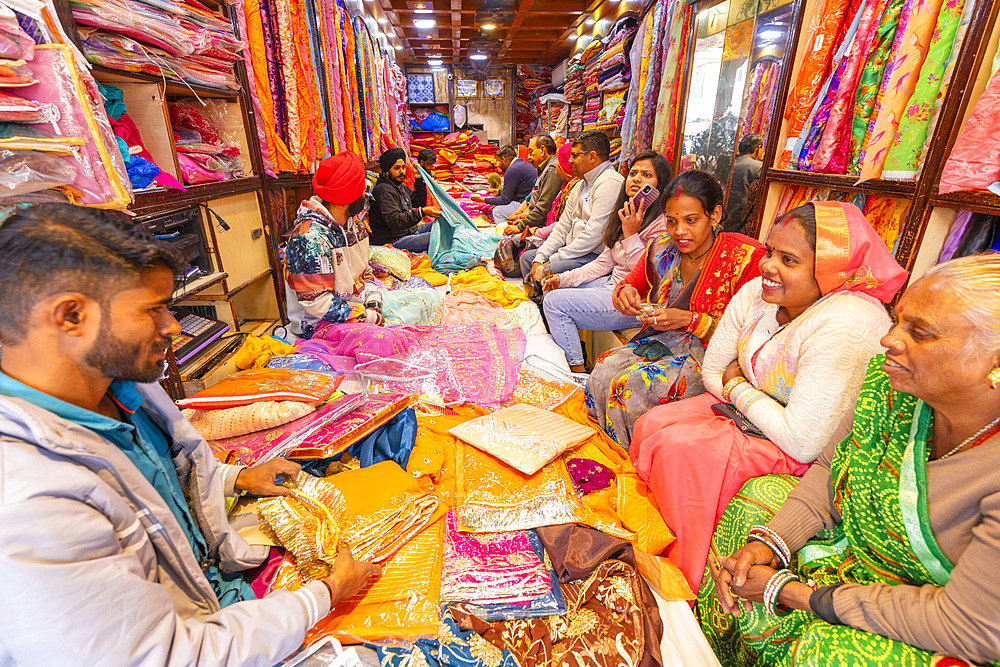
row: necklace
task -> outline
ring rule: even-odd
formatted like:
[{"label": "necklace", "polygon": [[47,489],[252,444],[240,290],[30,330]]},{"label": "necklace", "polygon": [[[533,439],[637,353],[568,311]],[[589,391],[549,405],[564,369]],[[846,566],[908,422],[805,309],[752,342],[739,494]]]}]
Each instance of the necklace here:
[{"label": "necklace", "polygon": [[700,255],[696,257],[691,257],[690,260],[693,263],[697,262],[700,259],[706,256],[711,250],[714,245],[715,234],[713,232],[713,242],[705,252]]},{"label": "necklace", "polygon": [[970,443],[975,442],[970,449],[975,447],[989,439],[1000,430],[1000,417],[998,417],[971,436],[947,453],[937,459],[939,460],[947,458],[956,453]]}]

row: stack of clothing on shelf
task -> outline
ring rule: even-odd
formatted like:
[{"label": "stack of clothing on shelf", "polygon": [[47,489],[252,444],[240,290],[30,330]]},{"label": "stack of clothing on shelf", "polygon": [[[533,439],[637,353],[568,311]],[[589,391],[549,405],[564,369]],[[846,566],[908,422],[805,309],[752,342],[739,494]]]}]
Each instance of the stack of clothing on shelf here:
[{"label": "stack of clothing on shelf", "polygon": [[892,178],[914,178],[927,149],[926,141],[938,119],[941,103],[951,81],[955,63],[976,3],[961,0],[955,2],[931,1],[914,10],[915,3],[901,0],[859,7],[829,0],[823,12],[823,22],[809,38],[806,59],[790,92],[786,115],[789,120],[789,136],[779,166],[815,172],[852,175],[864,180],[882,177],[884,169]]},{"label": "stack of clothing on shelf", "polygon": [[242,46],[234,34],[232,23],[220,13],[213,12],[199,2],[184,0],[169,0],[165,2],[143,2],[139,0],[82,0],[71,4],[73,17],[78,26],[85,55],[90,62],[128,71],[142,72],[182,79],[191,83],[220,89],[235,90],[239,88],[233,68]]},{"label": "stack of clothing on shelf", "polygon": [[[34,202],[67,202],[107,208],[125,208],[131,200],[132,191],[124,157],[133,145],[117,137],[105,108],[105,101],[89,72],[78,68],[78,53],[61,31],[49,29],[59,24],[54,7],[49,3],[39,3],[40,20],[13,10],[0,16],[0,56],[6,61],[0,71],[0,203],[22,206]],[[142,167],[147,176],[155,177],[159,169]],[[114,109],[124,115],[124,103]]]},{"label": "stack of clothing on shelf", "polygon": [[614,91],[626,89],[630,85],[632,75],[631,64],[628,58],[629,51],[635,34],[638,29],[638,23],[634,18],[629,16],[618,21],[609,32],[607,43],[599,59],[601,70],[598,78],[600,91]]},{"label": "stack of clothing on shelf", "polygon": [[197,100],[192,98],[170,103],[169,109],[178,162],[184,182],[188,184],[197,184],[221,181],[242,176],[243,163],[238,134],[242,124],[230,117],[230,113],[239,113],[235,105],[231,106],[221,100]]},{"label": "stack of clothing on shelf", "polygon": [[410,154],[415,160],[421,149],[435,150],[436,160],[432,174],[435,179],[443,184],[454,183],[464,183],[468,185],[483,186],[487,184],[486,178],[489,174],[500,173],[499,161],[496,157],[497,146],[481,143],[471,129],[452,133],[430,132],[414,132],[410,144]]},{"label": "stack of clothing on shelf", "polygon": [[530,67],[522,64],[518,66],[516,74],[517,95],[516,100],[516,131],[518,136],[528,133],[532,133],[538,123],[541,108],[536,98],[536,93],[551,85],[551,70],[546,67],[541,69],[537,72]]},{"label": "stack of clothing on shelf", "polygon": [[564,93],[571,104],[583,101],[585,97],[584,74],[585,68],[582,61],[579,57],[575,56],[570,60],[566,70],[566,76],[564,84]]},{"label": "stack of clothing on shelf", "polygon": [[568,131],[572,134],[576,134],[583,131],[584,105],[578,104],[572,106],[572,109],[570,114]]},{"label": "stack of clothing on shelf", "polygon": [[585,64],[585,73],[584,77],[585,87],[584,129],[590,129],[597,122],[601,107],[601,94],[599,87],[600,63],[599,59],[603,48],[603,42],[599,39],[595,39],[584,51],[582,57]]}]

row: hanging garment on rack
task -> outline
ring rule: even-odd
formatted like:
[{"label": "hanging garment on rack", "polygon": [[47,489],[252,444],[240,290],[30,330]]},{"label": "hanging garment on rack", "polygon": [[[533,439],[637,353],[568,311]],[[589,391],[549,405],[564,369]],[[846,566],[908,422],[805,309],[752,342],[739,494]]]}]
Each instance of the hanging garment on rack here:
[{"label": "hanging garment on rack", "polygon": [[500,238],[491,232],[480,231],[461,207],[423,168],[417,165],[418,170],[431,193],[441,208],[442,216],[436,220],[431,233],[429,251],[432,267],[442,273],[448,274],[481,265],[483,257],[492,258]]},{"label": "hanging garment on rack", "polygon": [[906,110],[887,155],[882,178],[900,180],[914,179],[922,163],[935,126],[940,103],[948,88],[956,60],[975,5],[971,0],[959,0],[954,3],[946,2],[942,4],[934,37],[924,61],[916,87],[906,106]]},{"label": "hanging garment on rack", "polygon": [[899,124],[905,113],[906,106],[916,86],[917,80],[936,29],[938,17],[943,0],[913,0],[912,5],[908,3],[910,14],[906,18],[905,29],[896,38],[899,46],[892,61],[888,66],[874,116],[869,126],[863,154],[860,161],[860,181],[878,178],[881,174],[884,163]]}]

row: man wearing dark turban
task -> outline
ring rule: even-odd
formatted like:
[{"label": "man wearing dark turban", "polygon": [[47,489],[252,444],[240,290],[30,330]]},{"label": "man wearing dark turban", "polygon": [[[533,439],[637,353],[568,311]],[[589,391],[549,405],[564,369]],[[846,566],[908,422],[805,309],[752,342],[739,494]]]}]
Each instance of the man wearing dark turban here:
[{"label": "man wearing dark turban", "polygon": [[379,157],[379,164],[381,173],[372,193],[372,205],[369,218],[372,235],[372,243],[379,245],[391,244],[397,248],[408,250],[415,253],[427,252],[428,248],[432,223],[419,226],[420,220],[425,216],[437,217],[442,213],[437,206],[414,207],[411,199],[413,192],[403,184],[406,177],[406,154],[401,148],[390,148]]},{"label": "man wearing dark turban", "polygon": [[361,219],[367,200],[365,193],[365,167],[360,157],[350,151],[322,160],[313,178],[314,196],[302,202],[297,212],[294,229],[285,249],[286,301],[291,333],[298,338],[310,338],[318,322],[361,322],[383,324],[384,320],[379,310],[366,308],[360,297],[364,289],[364,273],[368,266],[369,244],[368,233]]}]

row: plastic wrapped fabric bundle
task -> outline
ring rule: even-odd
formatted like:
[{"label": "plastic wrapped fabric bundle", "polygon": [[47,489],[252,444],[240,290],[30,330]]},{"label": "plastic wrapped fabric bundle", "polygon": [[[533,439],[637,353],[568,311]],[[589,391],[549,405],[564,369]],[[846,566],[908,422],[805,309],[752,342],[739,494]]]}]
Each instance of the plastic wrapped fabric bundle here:
[{"label": "plastic wrapped fabric bundle", "polygon": [[70,154],[63,152],[45,152],[38,150],[14,150],[0,147],[0,201],[16,198],[28,193],[70,184],[76,179],[76,167],[64,157]]},{"label": "plastic wrapped fabric bundle", "polygon": [[292,459],[305,460],[323,459],[338,455],[361,441],[388,423],[410,406],[411,396],[395,394],[369,396],[363,404],[333,421],[327,423],[302,440],[287,456]]},{"label": "plastic wrapped fabric bundle", "polygon": [[19,96],[36,104],[56,108],[58,112],[58,134],[63,137],[82,137],[87,140],[73,156],[77,172],[71,187],[76,192],[80,203],[102,208],[124,208],[132,197],[125,166],[94,81],[89,74],[78,71],[71,47],[58,44],[36,45],[33,59],[28,65],[38,83],[17,90]]},{"label": "plastic wrapped fabric bundle", "polygon": [[[214,453],[233,451],[238,461],[245,465],[252,466],[279,456],[287,455],[301,445],[311,442],[315,434],[328,432],[332,425],[353,419],[355,411],[365,407],[368,400],[367,394],[348,394],[323,405],[312,412],[293,421],[264,430],[208,442]],[[352,443],[347,442],[338,451],[345,449]],[[337,443],[325,443],[331,447]]]},{"label": "plastic wrapped fabric bundle", "polygon": [[437,405],[444,406],[464,403],[466,399],[461,386],[456,378],[447,353],[439,349],[422,349],[402,356],[374,360],[356,365],[355,370],[364,381],[368,383],[368,391],[374,393],[400,393],[419,396],[421,400]]},{"label": "plastic wrapped fabric bundle", "polygon": [[205,440],[220,440],[274,428],[308,415],[317,409],[314,405],[293,401],[265,401],[242,406],[221,409],[201,410],[186,409],[181,411]]},{"label": "plastic wrapped fabric bundle", "polygon": [[266,364],[266,368],[307,370],[318,371],[333,371],[332,367],[324,362],[314,355],[310,354],[295,353],[283,356],[273,357]]},{"label": "plastic wrapped fabric bundle", "polygon": [[464,423],[451,429],[453,435],[491,455],[527,475],[533,475],[563,452],[582,443],[594,434],[594,429],[553,413],[526,405],[515,405]]},{"label": "plastic wrapped fabric bundle", "polygon": [[234,373],[218,383],[191,396],[176,402],[180,408],[211,409],[240,406],[262,401],[289,400],[315,405],[326,401],[335,391],[343,377],[321,373],[287,369],[254,369]]},{"label": "plastic wrapped fabric bundle", "polygon": [[453,511],[445,516],[445,533],[441,596],[442,605],[464,603],[463,608],[488,621],[545,617],[563,614],[567,608],[556,577],[547,561],[541,542],[534,531],[523,531],[475,534],[462,532],[455,527]]},{"label": "plastic wrapped fabric bundle", "polygon": [[410,258],[403,252],[397,249],[383,246],[373,245],[369,247],[369,257],[370,261],[386,269],[391,275],[403,280],[408,280],[411,276],[411,265]]}]

